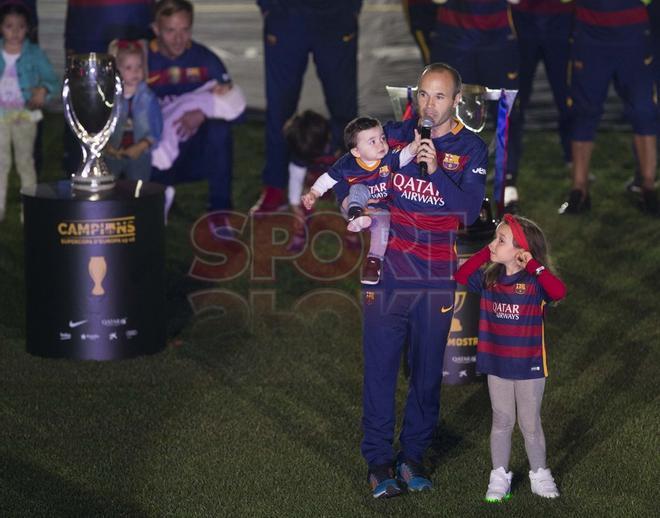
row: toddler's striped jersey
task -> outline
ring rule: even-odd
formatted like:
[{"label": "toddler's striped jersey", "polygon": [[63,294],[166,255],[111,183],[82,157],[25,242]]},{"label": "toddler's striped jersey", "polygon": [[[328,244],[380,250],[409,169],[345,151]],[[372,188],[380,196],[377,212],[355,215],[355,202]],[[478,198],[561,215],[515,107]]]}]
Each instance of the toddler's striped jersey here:
[{"label": "toddler's striped jersey", "polygon": [[[338,182],[345,182],[345,188],[344,190],[347,194],[347,189],[354,184],[363,184],[369,188],[370,196],[371,199],[386,201],[389,197],[389,190],[392,173],[399,169],[399,150],[389,150],[387,154],[380,160],[375,165],[369,166],[359,159],[355,157],[350,153],[346,153],[332,166],[328,172],[329,176],[334,180]],[[340,192],[337,188],[335,192]]]},{"label": "toddler's striped jersey", "polygon": [[214,79],[221,83],[227,83],[231,82],[230,76],[223,62],[208,48],[193,41],[190,46],[182,55],[172,60],[159,52],[158,43],[155,39],[150,42],[148,58],[148,69],[149,73],[148,84],[158,97],[177,96],[194,90],[210,80]]},{"label": "toddler's striped jersey", "polygon": [[601,44],[616,45],[637,45],[647,38],[650,30],[647,10],[640,0],[576,0],[576,4],[574,32],[574,36],[584,36]]},{"label": "toddler's striped jersey", "polygon": [[[456,120],[456,125],[452,131],[438,138],[433,139],[437,152],[438,168],[433,174],[422,177],[415,160],[411,162],[392,175],[390,193],[391,225],[384,274],[392,286],[454,289],[455,283],[452,277],[456,267],[455,234],[460,224],[469,225],[477,218],[483,201],[487,166],[487,147],[480,137],[468,130]],[[400,150],[414,139],[414,130],[417,126],[417,119],[388,124],[384,127],[391,150]]]}]

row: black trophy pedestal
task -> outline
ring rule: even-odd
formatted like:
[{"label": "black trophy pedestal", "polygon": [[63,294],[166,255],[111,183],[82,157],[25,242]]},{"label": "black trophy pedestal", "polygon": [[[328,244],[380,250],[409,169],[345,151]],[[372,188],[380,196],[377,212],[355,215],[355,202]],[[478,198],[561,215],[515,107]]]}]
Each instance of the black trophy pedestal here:
[{"label": "black trophy pedestal", "polygon": [[[476,372],[476,359],[479,330],[480,298],[479,294],[468,292],[464,286],[458,285],[455,294],[454,311],[444,356],[443,371],[444,369],[443,384],[465,384],[483,380],[484,376]],[[459,266],[463,264],[468,258],[485,246],[493,239],[496,226],[492,216],[489,199],[485,198],[483,202],[479,218],[465,230],[459,233],[456,243],[458,252]]]},{"label": "black trophy pedestal", "polygon": [[23,191],[25,252],[27,351],[37,356],[92,360],[114,360],[155,353],[165,348],[166,327],[165,313],[163,187],[157,184],[128,181],[118,181],[114,189],[94,194],[72,190],[69,180],[34,186]]}]

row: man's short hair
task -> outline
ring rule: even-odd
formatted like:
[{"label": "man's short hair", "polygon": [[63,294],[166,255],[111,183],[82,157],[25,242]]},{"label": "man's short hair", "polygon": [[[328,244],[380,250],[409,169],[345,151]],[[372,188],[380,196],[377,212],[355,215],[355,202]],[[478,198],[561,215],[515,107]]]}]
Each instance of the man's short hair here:
[{"label": "man's short hair", "polygon": [[180,12],[188,13],[192,21],[193,15],[193,4],[187,0],[159,0],[154,6],[154,21],[158,21],[159,17],[163,16],[168,17]]},{"label": "man's short hair", "polygon": [[379,120],[372,117],[363,116],[352,120],[346,126],[344,132],[344,143],[347,149],[349,150],[356,147],[357,143],[357,135],[361,132],[381,125]]},{"label": "man's short hair", "polygon": [[419,88],[422,79],[426,74],[443,72],[451,75],[454,83],[453,99],[462,91],[462,79],[459,72],[451,66],[445,63],[437,62],[439,63],[433,63],[426,66],[421,73],[418,79],[417,87]]}]

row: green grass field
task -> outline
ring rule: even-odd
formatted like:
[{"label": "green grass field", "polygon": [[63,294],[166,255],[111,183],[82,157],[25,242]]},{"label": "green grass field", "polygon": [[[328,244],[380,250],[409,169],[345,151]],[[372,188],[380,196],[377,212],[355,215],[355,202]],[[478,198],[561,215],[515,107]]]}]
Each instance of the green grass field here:
[{"label": "green grass field", "polygon": [[[602,133],[597,141],[591,214],[561,218],[555,213],[569,187],[555,134],[529,133],[520,180],[524,214],[541,223],[553,247],[553,256],[570,291],[566,300],[550,311],[547,327],[550,372],[543,409],[548,458],[563,495],[556,501],[543,501],[530,494],[522,437],[516,429],[511,467],[515,478],[512,500],[498,507],[483,503],[490,467],[489,447],[490,405],[484,384],[443,387],[441,422],[428,460],[436,490],[430,493],[374,502],[367,488],[365,467],[359,453],[361,404],[361,339],[357,273],[332,283],[314,281],[298,273],[291,261],[277,261],[274,281],[251,281],[249,270],[229,282],[204,282],[187,276],[195,254],[188,231],[206,207],[206,184],[181,185],[167,231],[168,348],[158,355],[126,361],[100,363],[42,359],[25,353],[23,253],[16,174],[12,179],[7,219],[0,226],[0,516],[181,516],[287,517],[292,516],[657,516],[660,438],[659,385],[660,222],[641,215],[622,192],[633,166],[628,135]],[[262,125],[251,123],[235,128],[235,209],[245,213],[258,194],[263,160]],[[52,114],[46,120],[44,181],[60,178],[60,117]],[[223,294],[236,301],[225,314],[212,306]],[[331,258],[333,243],[328,239],[319,245]],[[190,304],[204,292],[208,295],[203,306]],[[324,302],[333,300],[334,313],[323,312]],[[402,376],[399,388],[399,406],[406,394]]]}]

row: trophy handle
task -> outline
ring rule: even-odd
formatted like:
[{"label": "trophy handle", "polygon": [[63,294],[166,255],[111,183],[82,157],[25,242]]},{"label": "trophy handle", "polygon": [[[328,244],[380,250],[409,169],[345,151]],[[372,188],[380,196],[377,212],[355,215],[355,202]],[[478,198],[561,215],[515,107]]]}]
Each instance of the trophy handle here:
[{"label": "trophy handle", "polygon": [[80,138],[85,139],[90,136],[79,121],[69,102],[70,94],[69,79],[65,77],[63,85],[62,95],[65,119],[74,133],[80,136]]},{"label": "trophy handle", "polygon": [[115,129],[120,114],[121,106],[121,99],[123,92],[123,88],[121,78],[118,72],[115,73],[115,92],[114,101],[110,117],[100,132],[96,134],[93,138],[95,140],[94,145],[98,146],[99,156],[101,150],[107,143]]},{"label": "trophy handle", "polygon": [[93,136],[88,133],[79,121],[68,100],[70,97],[70,90],[67,77],[64,81],[62,95],[63,99],[65,117],[74,132],[89,149],[89,153],[95,157],[99,157],[103,148],[107,143],[115,128],[119,117],[121,104],[120,100],[123,93],[123,89],[120,75],[116,72],[115,79],[115,95],[110,117],[102,129]]}]

